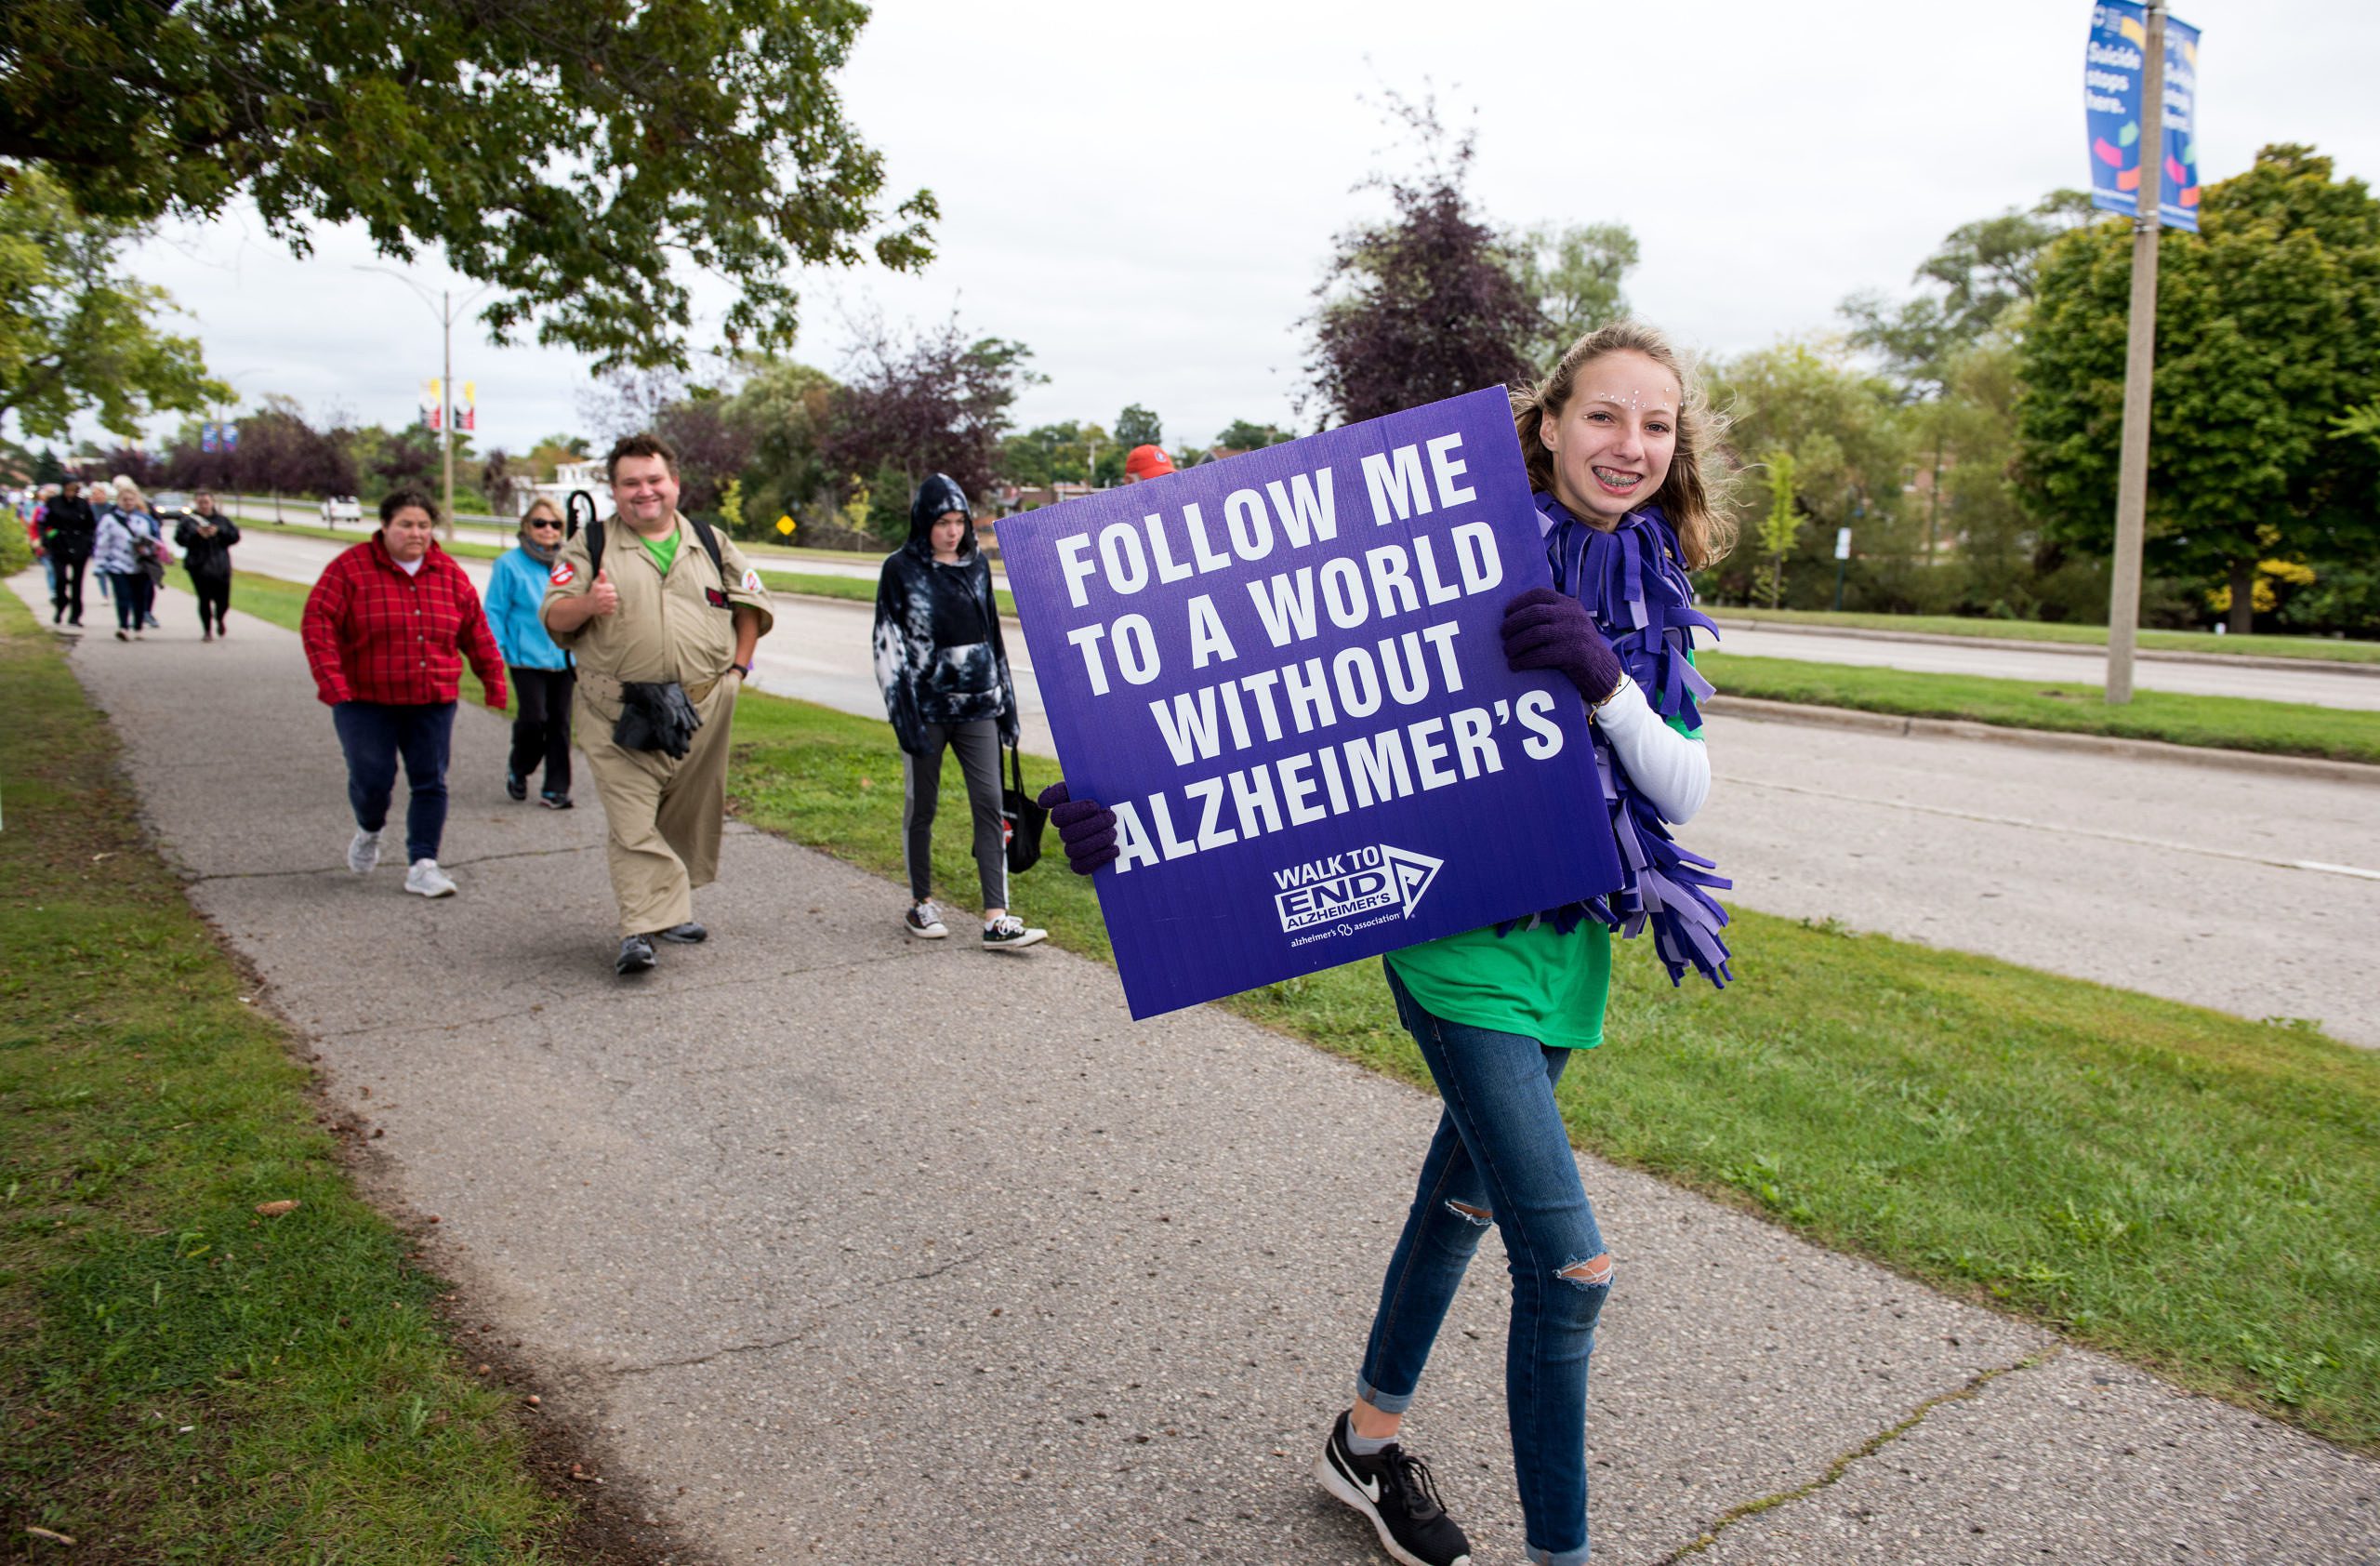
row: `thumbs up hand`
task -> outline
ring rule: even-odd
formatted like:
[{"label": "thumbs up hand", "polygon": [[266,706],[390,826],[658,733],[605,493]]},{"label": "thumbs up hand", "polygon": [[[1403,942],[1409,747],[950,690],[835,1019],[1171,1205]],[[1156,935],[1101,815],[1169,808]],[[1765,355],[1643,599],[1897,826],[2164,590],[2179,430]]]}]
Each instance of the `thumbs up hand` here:
[{"label": "thumbs up hand", "polygon": [[608,565],[599,570],[588,595],[593,605],[593,613],[598,616],[608,616],[617,613],[619,595],[609,576]]}]

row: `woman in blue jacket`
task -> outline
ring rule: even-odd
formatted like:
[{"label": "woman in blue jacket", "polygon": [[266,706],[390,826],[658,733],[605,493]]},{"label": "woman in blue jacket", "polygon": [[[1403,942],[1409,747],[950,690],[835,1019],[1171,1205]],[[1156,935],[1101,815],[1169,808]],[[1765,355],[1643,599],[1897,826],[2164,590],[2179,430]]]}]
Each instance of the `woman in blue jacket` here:
[{"label": "woman in blue jacket", "polygon": [[516,704],[506,784],[510,799],[525,800],[529,776],[542,763],[544,773],[539,802],[549,809],[571,809],[571,715],[575,672],[569,656],[547,634],[538,611],[563,539],[563,521],[552,501],[542,498],[532,503],[520,524],[520,545],[495,562],[484,608],[508,669]]}]

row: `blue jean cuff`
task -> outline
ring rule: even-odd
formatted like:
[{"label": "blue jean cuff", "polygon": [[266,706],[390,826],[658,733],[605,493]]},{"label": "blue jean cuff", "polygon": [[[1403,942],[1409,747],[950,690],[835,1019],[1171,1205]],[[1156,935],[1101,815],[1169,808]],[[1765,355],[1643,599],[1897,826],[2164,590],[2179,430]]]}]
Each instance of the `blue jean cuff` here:
[{"label": "blue jean cuff", "polygon": [[1588,1546],[1582,1543],[1578,1548],[1558,1552],[1553,1552],[1533,1545],[1527,1546],[1527,1559],[1538,1566],[1588,1566],[1590,1552]]},{"label": "blue jean cuff", "polygon": [[1400,1415],[1407,1412],[1417,1396],[1416,1391],[1399,1395],[1382,1394],[1359,1373],[1356,1383],[1355,1397],[1382,1413]]}]

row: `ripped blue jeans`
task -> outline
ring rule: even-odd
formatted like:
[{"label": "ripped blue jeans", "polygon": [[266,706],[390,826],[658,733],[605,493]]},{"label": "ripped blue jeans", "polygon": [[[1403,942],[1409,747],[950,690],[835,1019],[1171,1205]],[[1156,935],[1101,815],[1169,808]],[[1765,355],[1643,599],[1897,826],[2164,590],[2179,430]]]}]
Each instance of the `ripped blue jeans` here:
[{"label": "ripped blue jeans", "polygon": [[1415,1198],[1387,1271],[1357,1386],[1358,1396],[1385,1413],[1408,1409],[1450,1302],[1489,1223],[1499,1229],[1508,1256],[1513,1295],[1506,1354],[1508,1415],[1529,1556],[1542,1566],[1580,1566],[1587,1559],[1585,1399],[1595,1323],[1609,1291],[1609,1262],[1553,1092],[1571,1053],[1526,1037],[1444,1020],[1425,1010],[1390,972],[1388,980],[1402,1020],[1418,1042],[1444,1100],[1444,1110],[1421,1169]]}]

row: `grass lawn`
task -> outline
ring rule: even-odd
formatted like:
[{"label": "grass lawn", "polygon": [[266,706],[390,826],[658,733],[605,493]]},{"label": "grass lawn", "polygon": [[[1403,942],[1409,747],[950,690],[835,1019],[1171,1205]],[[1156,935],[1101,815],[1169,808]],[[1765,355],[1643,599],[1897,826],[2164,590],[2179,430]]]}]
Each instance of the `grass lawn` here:
[{"label": "grass lawn", "polygon": [[[2107,627],[1942,616],[1759,609],[1739,606],[1704,604],[1705,610],[1723,621],[1869,630],[2071,644],[2106,646]],[[2232,656],[2250,655],[2363,664],[2380,664],[2380,642],[2286,635],[2218,636],[2211,632],[2141,630],[2136,644],[2143,650],[2191,652]]]},{"label": "grass lawn", "polygon": [[2101,685],[1909,671],[1712,652],[1697,653],[1697,664],[1722,694],[1909,716],[1962,719],[2001,725],[2164,741],[2179,744],[2380,763],[2380,713],[2243,698],[2139,690],[2125,708],[2107,707]]},{"label": "grass lawn", "polygon": [[[1981,959],[1747,912],[1734,926],[1738,985],[1673,990],[1647,953],[1622,948],[1607,1045],[1566,1076],[1562,1102],[1578,1146],[1758,1212],[1830,1247],[1866,1255],[1956,1294],[2003,1308],[2353,1447],[2380,1449],[2380,1059],[2300,1028],[2263,1025]],[[740,702],[730,786],[742,818],[898,880],[901,768],[884,723],[754,693]],[[1428,1080],[1417,1051],[1396,1023],[1377,966],[1364,963],[1252,992],[1228,1003],[1246,1015],[1417,1084]],[[1109,955],[1091,889],[1048,860],[1018,884],[1018,909],[1076,951]],[[943,831],[936,850],[941,885],[973,885],[962,832]],[[964,821],[963,787],[947,768],[943,820]],[[897,918],[901,893],[887,886],[886,919]],[[1037,783],[1056,776],[1045,760],[1028,772]]]},{"label": "grass lawn", "polygon": [[[556,1559],[568,1511],[528,1475],[529,1433],[513,1400],[458,1362],[435,1314],[441,1282],[409,1263],[405,1237],[356,1196],[279,1027],[246,1002],[252,991],[138,830],[139,805],[116,770],[116,741],[16,596],[0,591],[0,949],[12,958],[0,972],[0,1554],[48,1550],[61,1562],[461,1562]],[[75,1547],[27,1544],[27,1525],[73,1537]]]}]

